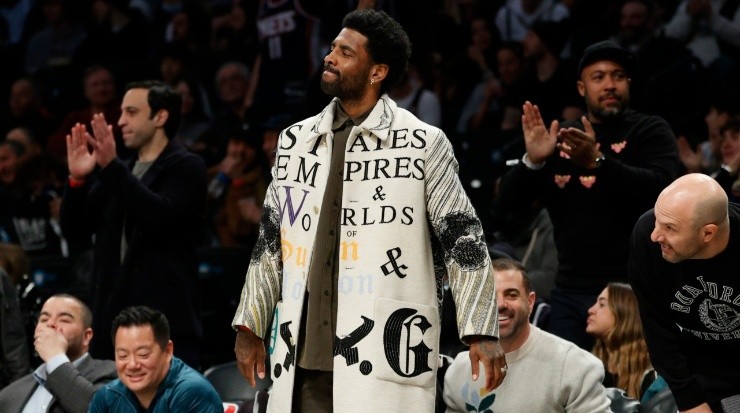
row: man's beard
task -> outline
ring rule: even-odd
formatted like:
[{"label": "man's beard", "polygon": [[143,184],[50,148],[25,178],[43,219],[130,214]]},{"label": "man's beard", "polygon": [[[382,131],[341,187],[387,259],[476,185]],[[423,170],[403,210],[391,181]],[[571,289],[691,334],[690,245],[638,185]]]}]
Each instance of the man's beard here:
[{"label": "man's beard", "polygon": [[607,122],[611,120],[619,118],[623,115],[627,108],[629,103],[629,96],[615,93],[599,98],[600,100],[609,97],[613,97],[617,99],[619,103],[608,107],[601,106],[592,104],[589,98],[586,100],[589,112],[593,117],[603,122]]},{"label": "man's beard", "polygon": [[82,356],[83,352],[83,344],[81,340],[72,340],[68,342],[68,348],[66,352],[67,357],[72,361],[73,361]]},{"label": "man's beard", "polygon": [[338,98],[343,101],[360,100],[364,94],[366,89],[365,80],[368,76],[365,74],[345,77],[341,74],[333,69],[327,67],[325,70],[335,73],[336,77],[332,82],[326,81],[322,78],[320,83],[321,89],[324,93]]}]

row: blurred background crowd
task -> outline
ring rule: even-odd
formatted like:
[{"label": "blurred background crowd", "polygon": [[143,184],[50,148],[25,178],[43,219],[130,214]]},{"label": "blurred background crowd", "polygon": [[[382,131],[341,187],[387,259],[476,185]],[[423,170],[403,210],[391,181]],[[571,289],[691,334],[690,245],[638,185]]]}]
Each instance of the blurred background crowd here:
[{"label": "blurred background crowd", "polygon": [[250,251],[256,239],[262,205],[279,131],[293,122],[319,112],[330,99],[318,89],[323,60],[346,12],[365,6],[383,10],[402,23],[413,43],[413,54],[406,78],[389,95],[424,121],[442,128],[452,143],[460,164],[460,176],[482,221],[490,245],[524,262],[539,297],[547,300],[558,263],[548,216],[536,206],[513,215],[501,212],[496,199],[496,180],[525,152],[521,129],[522,104],[528,100],[538,105],[545,121],[579,118],[586,110],[576,90],[576,67],[585,46],[608,38],[637,55],[639,67],[632,79],[631,108],[667,119],[677,137],[685,171],[715,173],[722,164],[740,163],[740,1],[731,0],[65,0],[0,0],[0,258],[0,265],[20,289],[22,306],[32,332],[37,307],[48,294],[65,289],[84,299],[90,298],[91,245],[75,245],[62,238],[58,223],[60,199],[67,176],[65,137],[76,122],[88,124],[93,113],[104,113],[117,138],[120,158],[129,157],[115,124],[120,114],[121,91],[128,81],[160,78],[182,94],[182,121],[176,139],[203,158],[209,168],[208,208],[202,223],[202,242],[199,254],[206,342],[202,367],[233,359],[233,335],[228,326],[238,299]]}]

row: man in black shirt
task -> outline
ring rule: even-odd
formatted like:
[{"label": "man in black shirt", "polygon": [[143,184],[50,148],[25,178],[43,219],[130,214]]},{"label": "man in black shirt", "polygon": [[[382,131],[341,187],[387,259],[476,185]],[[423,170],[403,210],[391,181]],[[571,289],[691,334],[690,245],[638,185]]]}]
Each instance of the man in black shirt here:
[{"label": "man in black shirt", "polygon": [[740,239],[740,205],[729,202],[725,192],[715,180],[703,174],[690,174],[679,178],[660,194],[654,208],[640,218],[633,232],[629,260],[629,278],[638,299],[643,327],[653,366],[669,385],[681,412],[735,412],[740,399],[740,358],[737,353],[740,343],[740,282],[738,278]]},{"label": "man in black shirt", "polygon": [[526,151],[522,161],[505,176],[501,185],[501,205],[508,211],[523,210],[539,200],[547,208],[553,224],[555,241],[558,252],[559,266],[551,296],[552,310],[549,329],[552,333],[569,340],[588,350],[593,346],[593,340],[585,331],[587,311],[608,282],[627,280],[627,261],[630,231],[639,216],[652,205],[660,191],[678,176],[680,168],[675,136],[667,123],[659,117],[646,115],[628,109],[630,74],[634,71],[635,59],[632,54],[610,42],[606,41],[589,46],[579,64],[578,92],[584,97],[589,113],[578,122],[559,124],[556,119],[547,128],[536,105],[526,102],[523,108],[523,127]]}]

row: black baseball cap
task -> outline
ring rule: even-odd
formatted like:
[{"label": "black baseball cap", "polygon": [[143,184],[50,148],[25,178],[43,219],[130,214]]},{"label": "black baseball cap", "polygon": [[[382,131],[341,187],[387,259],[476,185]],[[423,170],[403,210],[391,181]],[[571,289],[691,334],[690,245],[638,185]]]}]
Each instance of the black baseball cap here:
[{"label": "black baseball cap", "polygon": [[587,47],[584,51],[583,56],[580,61],[578,67],[578,76],[580,77],[584,68],[598,61],[612,61],[622,66],[629,77],[633,74],[636,64],[636,56],[629,51],[619,46],[613,42],[608,40],[595,43]]}]

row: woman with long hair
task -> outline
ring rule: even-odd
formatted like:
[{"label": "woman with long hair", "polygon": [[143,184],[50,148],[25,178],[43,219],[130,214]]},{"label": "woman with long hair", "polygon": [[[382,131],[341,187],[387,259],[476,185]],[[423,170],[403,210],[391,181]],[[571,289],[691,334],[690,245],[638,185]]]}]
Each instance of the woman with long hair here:
[{"label": "woman with long hair", "polygon": [[644,392],[656,377],[650,361],[647,347],[644,338],[636,297],[630,285],[623,283],[612,282],[608,284],[598,297],[596,302],[589,310],[586,331],[597,339],[592,353],[603,361],[606,372],[605,386],[610,387],[616,387],[625,391],[629,397],[640,400]]}]

